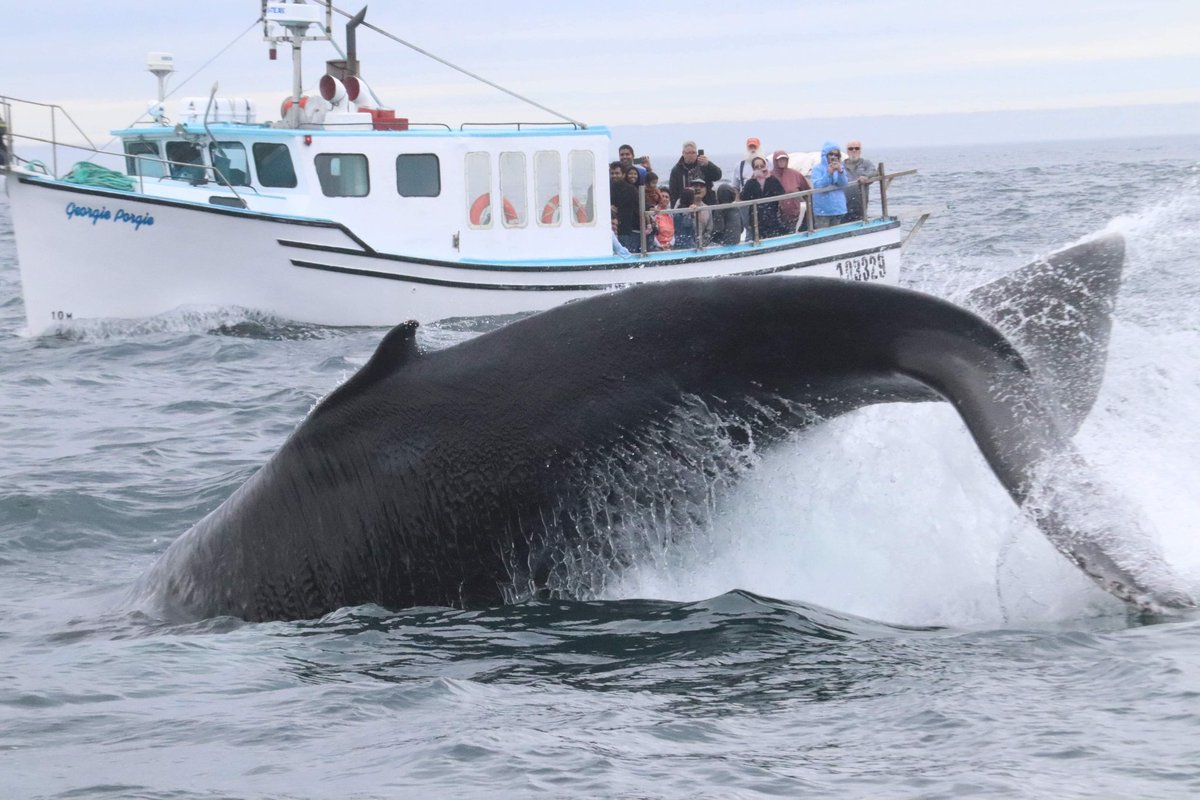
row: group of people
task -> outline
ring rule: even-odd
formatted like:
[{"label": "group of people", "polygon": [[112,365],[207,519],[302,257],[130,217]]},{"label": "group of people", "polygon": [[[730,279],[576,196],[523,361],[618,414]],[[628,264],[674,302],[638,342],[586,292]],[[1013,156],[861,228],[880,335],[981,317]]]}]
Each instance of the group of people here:
[{"label": "group of people", "polygon": [[[680,159],[671,169],[666,190],[646,157],[635,157],[633,146],[624,143],[618,150],[619,160],[610,163],[610,191],[615,253],[640,252],[645,229],[647,250],[695,248],[698,244],[727,244],[809,230],[802,198],[790,198],[736,208],[707,208],[740,200],[755,200],[828,187],[843,189],[812,194],[813,227],[822,228],[864,218],[865,182],[877,173],[874,163],[862,157],[862,143],[854,139],[846,144],[846,158],[837,143],[827,141],[808,175],[789,166],[790,157],[785,150],[775,150],[768,161],[759,139],[751,136],[746,142],[746,154],[736,168],[732,182],[721,182],[724,173],[692,140],[683,143]],[[668,214],[666,209],[694,208],[695,214]],[[639,202],[639,187],[645,187],[644,212]]]}]

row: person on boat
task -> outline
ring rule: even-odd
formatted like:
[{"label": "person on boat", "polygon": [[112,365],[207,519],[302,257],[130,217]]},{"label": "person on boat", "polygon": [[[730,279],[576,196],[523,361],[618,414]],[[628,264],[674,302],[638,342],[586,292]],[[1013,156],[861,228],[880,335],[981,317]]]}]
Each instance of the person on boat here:
[{"label": "person on boat", "polygon": [[687,187],[691,172],[697,170],[703,176],[707,190],[711,193],[714,183],[722,177],[722,170],[698,149],[694,141],[683,142],[681,157],[672,169],[669,179],[669,192],[673,203],[678,207],[678,203],[682,190]]},{"label": "person on boat", "polygon": [[[644,202],[644,213],[639,211],[642,207],[635,192],[634,200],[634,220],[632,233],[637,242],[636,247],[640,253],[641,247],[641,231],[645,226],[647,238],[647,246],[651,247],[653,236],[653,204],[648,193]],[[635,164],[625,168],[625,179],[627,183],[634,187],[636,193],[640,193],[644,175]],[[641,212],[646,216],[641,216]]]},{"label": "person on boat", "polygon": [[715,192],[709,190],[703,177],[697,173],[690,178],[689,187],[693,191],[694,200],[693,207],[700,209],[695,215],[696,221],[696,240],[706,245],[711,239],[713,231],[713,212],[706,207],[716,204]]},{"label": "person on boat", "polygon": [[643,181],[647,170],[646,168],[638,164],[635,159],[634,150],[632,146],[628,144],[622,144],[618,149],[619,161],[624,169],[628,170],[631,167],[636,168],[639,174],[639,180]]},{"label": "person on boat", "polygon": [[[809,190],[811,187],[807,179],[802,173],[789,167],[789,154],[784,150],[776,150],[773,155],[774,167],[771,174],[777,179],[783,188],[785,194]],[[779,213],[782,229],[787,233],[795,232],[798,228],[803,207],[803,201],[798,198],[790,198],[779,201]]]},{"label": "person on boat", "polygon": [[611,209],[612,242],[613,254],[617,256],[626,257],[632,257],[631,252],[623,245],[618,236],[617,232],[619,224],[618,219],[617,209],[614,205]]},{"label": "person on boat", "polygon": [[[751,162],[754,169],[752,177],[746,182],[741,195],[741,200],[755,200],[784,194],[783,185],[769,172],[765,159],[756,156]],[[759,203],[751,207],[751,224],[747,229],[747,237],[753,240],[755,231],[753,219],[756,213],[758,222],[757,232],[759,238],[777,236],[782,233],[782,226],[780,221],[779,202]]]},{"label": "person on boat", "polygon": [[[831,186],[844,187],[848,186],[848,179],[841,162],[841,153],[838,145],[833,142],[826,142],[822,149],[820,161],[812,167],[812,188],[817,189]],[[812,195],[815,228],[822,228],[840,224],[847,210],[844,191],[828,191]]]},{"label": "person on boat", "polygon": [[[674,214],[674,225],[675,229],[674,244],[675,249],[689,249],[697,247],[696,230],[696,213]],[[690,188],[683,188],[680,193],[675,208],[697,208],[694,190]]]},{"label": "person on boat", "polygon": [[697,202],[704,205],[712,205],[716,204],[715,192],[710,190],[704,177],[698,173],[690,175],[688,183],[689,188],[693,189]]},{"label": "person on boat", "polygon": [[[713,213],[714,217],[712,242],[716,244],[729,245],[739,243],[743,232],[742,209],[736,207],[715,209]],[[717,188],[717,205],[725,205],[733,202],[737,199],[734,188],[728,183],[722,183]]]},{"label": "person on boat", "polygon": [[739,163],[734,174],[733,187],[739,197],[745,184],[753,175],[752,160],[756,157],[761,157],[761,140],[756,137],[751,137],[746,140],[746,152],[744,158]]},{"label": "person on boat", "polygon": [[652,171],[648,171],[645,177],[646,193],[646,203],[648,208],[658,207],[660,195],[666,194],[658,188],[659,176]]},{"label": "person on boat", "polygon": [[4,166],[8,164],[7,133],[7,126],[3,118],[0,118],[0,166]]},{"label": "person on boat", "polygon": [[869,204],[869,191],[868,178],[878,175],[875,163],[862,156],[862,142],[856,139],[848,142],[846,146],[846,157],[843,163],[850,185],[844,191],[847,203],[846,221],[864,220]]},{"label": "person on boat", "polygon": [[627,180],[625,170],[619,161],[615,161],[610,164],[610,201],[615,210],[617,223],[616,234],[621,244],[627,248],[640,250],[640,227],[638,223],[638,191],[636,186]]},{"label": "person on boat", "polygon": [[656,231],[655,236],[657,249],[664,250],[671,249],[675,238],[675,216],[664,212],[670,207],[670,198],[668,193],[659,191],[656,206],[655,227]]}]

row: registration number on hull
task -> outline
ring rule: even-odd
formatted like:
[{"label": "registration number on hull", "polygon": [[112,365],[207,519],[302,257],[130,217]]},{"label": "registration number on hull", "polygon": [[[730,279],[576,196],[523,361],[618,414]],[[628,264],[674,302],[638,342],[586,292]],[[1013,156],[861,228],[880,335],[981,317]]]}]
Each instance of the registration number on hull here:
[{"label": "registration number on hull", "polygon": [[839,276],[846,279],[858,281],[869,281],[883,279],[886,275],[886,264],[885,253],[880,253],[850,258],[836,262],[835,267]]}]

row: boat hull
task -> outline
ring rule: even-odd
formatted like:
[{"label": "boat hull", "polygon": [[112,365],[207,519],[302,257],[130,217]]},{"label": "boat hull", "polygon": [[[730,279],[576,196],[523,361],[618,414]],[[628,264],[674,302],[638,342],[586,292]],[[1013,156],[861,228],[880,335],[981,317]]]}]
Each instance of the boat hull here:
[{"label": "boat hull", "polygon": [[410,318],[425,323],[453,317],[493,316],[542,310],[576,299],[640,283],[732,275],[780,274],[898,282],[902,233],[896,220],[849,225],[813,234],[799,234],[752,245],[657,253],[644,258],[598,258],[513,262],[449,261],[377,252],[348,227],[332,221],[283,216],[85,187],[14,173],[8,183],[29,333],[35,335],[78,320],[151,317],[182,307],[242,307],[301,322],[333,326],[387,326]]}]

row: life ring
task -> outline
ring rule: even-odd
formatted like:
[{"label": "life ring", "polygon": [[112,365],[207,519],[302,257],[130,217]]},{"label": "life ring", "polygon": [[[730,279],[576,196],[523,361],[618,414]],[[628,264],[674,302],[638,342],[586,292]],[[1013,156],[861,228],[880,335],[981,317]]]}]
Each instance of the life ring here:
[{"label": "life ring", "polygon": [[[473,226],[484,227],[489,227],[491,223],[490,202],[490,193],[484,193],[477,197],[470,208],[469,215],[470,222]],[[504,198],[503,204],[506,224],[511,225],[519,222],[519,216],[515,208],[508,199]]]},{"label": "life ring", "polygon": [[[554,195],[546,204],[543,209],[541,217],[541,223],[547,225],[557,225],[560,219],[560,200],[558,195]],[[587,223],[587,214],[586,210],[577,198],[572,198],[572,205],[575,216],[576,223]]]},{"label": "life ring", "polygon": [[577,223],[587,223],[589,220],[589,216],[587,211],[583,204],[576,198],[572,198],[572,204]]},{"label": "life ring", "polygon": [[559,196],[555,195],[547,202],[542,211],[541,218],[541,223],[545,225],[557,225],[560,220],[560,203]]},{"label": "life ring", "polygon": [[[289,96],[282,101],[281,106],[281,119],[286,119],[290,110],[292,109],[294,102],[294,98]],[[299,102],[299,107],[301,110],[301,114],[306,109],[308,101],[308,95],[301,95]]]}]

